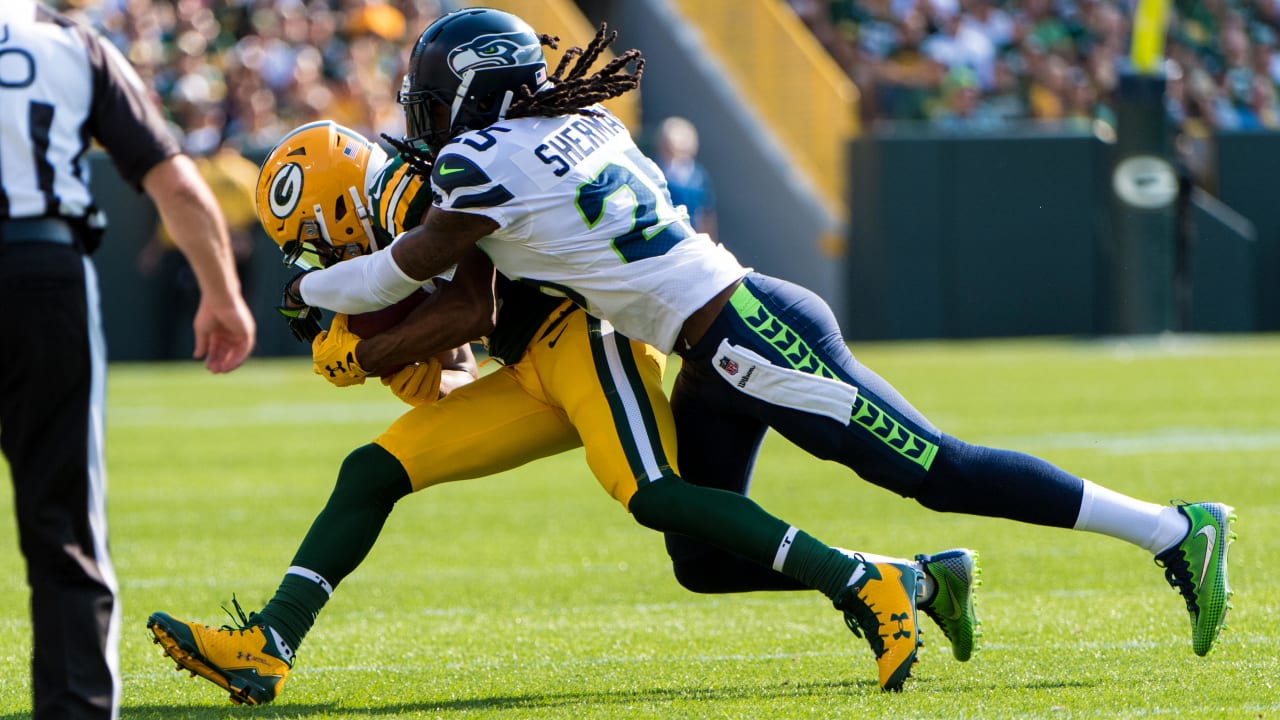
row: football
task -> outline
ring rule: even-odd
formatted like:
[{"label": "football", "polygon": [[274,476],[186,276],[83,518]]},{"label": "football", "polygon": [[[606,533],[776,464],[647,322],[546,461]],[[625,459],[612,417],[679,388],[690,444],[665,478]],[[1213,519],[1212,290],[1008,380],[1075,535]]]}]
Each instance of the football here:
[{"label": "football", "polygon": [[429,294],[423,291],[416,291],[404,299],[395,304],[379,310],[349,316],[348,323],[348,329],[357,336],[363,339],[374,337],[399,323],[427,298]]}]

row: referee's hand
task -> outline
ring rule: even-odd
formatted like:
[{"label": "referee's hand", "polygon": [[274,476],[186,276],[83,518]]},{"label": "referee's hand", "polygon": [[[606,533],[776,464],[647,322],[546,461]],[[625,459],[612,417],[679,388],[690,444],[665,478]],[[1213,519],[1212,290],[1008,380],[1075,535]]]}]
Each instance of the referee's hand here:
[{"label": "referee's hand", "polygon": [[234,296],[231,302],[218,302],[202,298],[193,323],[195,339],[194,358],[203,358],[207,369],[215,374],[229,372],[240,366],[252,352],[255,343],[256,331],[255,321],[247,306],[239,296]]}]

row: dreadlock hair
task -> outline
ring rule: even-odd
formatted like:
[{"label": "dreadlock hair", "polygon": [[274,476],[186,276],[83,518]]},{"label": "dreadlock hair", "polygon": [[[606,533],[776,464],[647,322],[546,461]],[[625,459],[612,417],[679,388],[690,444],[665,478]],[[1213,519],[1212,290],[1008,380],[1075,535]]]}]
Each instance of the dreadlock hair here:
[{"label": "dreadlock hair", "polygon": [[[506,118],[535,117],[551,117],[569,114],[594,115],[589,108],[594,104],[617,97],[638,87],[643,73],[644,60],[639,50],[633,49],[626,51],[591,75],[586,74],[599,57],[617,38],[617,31],[607,31],[607,24],[602,23],[596,35],[585,49],[577,47],[568,47],[550,78],[553,87],[535,93],[528,86],[522,87],[520,97],[514,98],[506,114]],[[543,34],[539,36],[542,45],[556,49],[559,38]],[[629,73],[625,71],[633,62],[635,68]]]},{"label": "dreadlock hair", "polygon": [[400,158],[410,167],[410,171],[425,177],[429,177],[431,173],[431,161],[430,157],[404,140],[389,135],[384,132],[379,135],[396,150]]}]

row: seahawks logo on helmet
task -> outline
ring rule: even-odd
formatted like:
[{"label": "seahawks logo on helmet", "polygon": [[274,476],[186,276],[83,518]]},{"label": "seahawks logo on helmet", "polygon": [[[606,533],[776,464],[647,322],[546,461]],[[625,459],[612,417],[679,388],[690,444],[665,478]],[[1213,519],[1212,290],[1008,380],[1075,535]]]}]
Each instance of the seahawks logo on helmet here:
[{"label": "seahawks logo on helmet", "polygon": [[282,219],[288,218],[297,207],[302,194],[303,176],[303,169],[296,163],[288,163],[281,167],[271,180],[268,193],[270,210],[275,217]]},{"label": "seahawks logo on helmet", "polygon": [[544,62],[540,44],[536,39],[531,43],[528,33],[512,32],[508,33],[482,35],[461,46],[456,47],[449,53],[448,62],[453,73],[460,78],[468,71],[539,64]]}]

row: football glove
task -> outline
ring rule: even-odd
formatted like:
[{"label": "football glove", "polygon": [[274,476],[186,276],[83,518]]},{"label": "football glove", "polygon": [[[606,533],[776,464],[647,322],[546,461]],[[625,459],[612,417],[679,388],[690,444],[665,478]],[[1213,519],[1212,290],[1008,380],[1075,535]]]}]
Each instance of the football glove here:
[{"label": "football glove", "polygon": [[342,387],[363,384],[368,374],[358,363],[355,356],[355,347],[362,340],[348,330],[348,315],[339,313],[335,315],[329,329],[318,333],[312,342],[313,370],[335,386]]},{"label": "football glove", "polygon": [[319,308],[307,306],[302,298],[292,291],[292,287],[297,278],[313,270],[309,269],[296,274],[290,278],[284,286],[281,303],[276,309],[285,319],[293,335],[299,342],[312,343],[317,335],[321,332],[321,322],[323,315]]},{"label": "football glove", "polygon": [[442,375],[442,367],[439,361],[433,358],[427,362],[409,365],[391,375],[381,378],[382,384],[390,388],[397,398],[414,407],[418,407],[432,403],[438,399]]},{"label": "football glove", "polygon": [[280,305],[277,310],[285,319],[287,324],[295,338],[300,342],[311,343],[321,331],[321,322],[323,315],[319,308],[305,306],[301,308],[290,308]]}]

